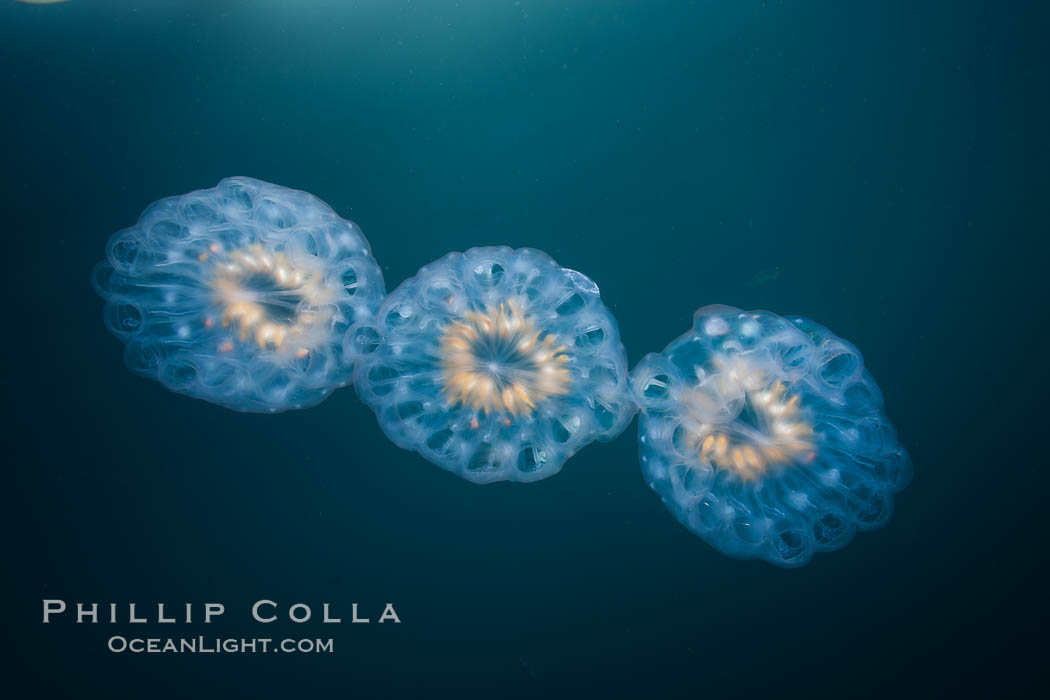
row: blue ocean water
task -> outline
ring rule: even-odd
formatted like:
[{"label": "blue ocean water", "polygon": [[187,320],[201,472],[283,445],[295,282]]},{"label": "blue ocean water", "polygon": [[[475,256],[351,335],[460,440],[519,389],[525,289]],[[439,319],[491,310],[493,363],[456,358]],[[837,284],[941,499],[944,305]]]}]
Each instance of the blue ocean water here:
[{"label": "blue ocean water", "polygon": [[[1046,384],[1047,139],[1045,7],[1039,3],[491,1],[71,1],[54,5],[0,4],[0,71],[8,321],[5,348],[9,617],[5,638],[16,697],[143,697],[244,695],[445,696],[941,695],[969,690],[1027,691],[1039,680],[1046,530],[1041,440]],[[127,372],[87,279],[108,238],[158,198],[209,186],[230,175],[245,175],[312,192],[361,226],[391,288],[446,252],[487,244],[535,247],[594,280],[618,322],[631,365],[687,330],[696,308],[716,303],[811,317],[860,347],[916,468],[888,526],[792,572],[724,557],[678,524],[641,479],[634,425],[614,443],[589,445],[556,476],[533,484],[472,485],[387,442],[369,409],[344,388],[315,408],[272,416],[239,414],[170,393]],[[225,603],[229,612],[214,627],[144,624],[145,635],[334,636],[334,655],[131,655],[106,652],[105,639],[133,625],[40,624],[44,598],[106,603]],[[245,610],[261,599],[365,610],[395,603],[401,625],[252,624]]]}]

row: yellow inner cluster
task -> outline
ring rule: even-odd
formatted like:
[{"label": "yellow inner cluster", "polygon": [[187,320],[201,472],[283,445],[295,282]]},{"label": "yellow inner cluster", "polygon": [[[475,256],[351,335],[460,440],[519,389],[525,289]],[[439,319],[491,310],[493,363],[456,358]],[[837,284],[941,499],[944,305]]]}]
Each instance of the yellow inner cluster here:
[{"label": "yellow inner cluster", "polygon": [[[240,342],[254,341],[261,349],[279,349],[291,338],[302,335],[321,320],[325,290],[320,281],[322,276],[314,271],[305,271],[292,265],[283,252],[273,253],[256,243],[246,248],[233,250],[227,253],[222,261],[215,264],[211,283],[217,302],[222,309],[221,320],[223,327],[236,327]],[[278,303],[291,309],[286,320],[274,319],[267,308]],[[273,289],[269,291],[253,290],[248,282],[254,278],[262,278],[271,284]],[[217,244],[213,244],[211,250],[214,255],[223,252]],[[219,350],[231,350],[233,345],[227,341]],[[301,357],[309,351],[299,347],[298,353]],[[210,256],[206,253],[200,256],[202,262]],[[210,318],[206,323],[214,323]]]},{"label": "yellow inner cluster", "polygon": [[[763,388],[752,388],[747,381],[738,384],[755,419],[756,427],[751,428],[740,423],[738,419],[728,424],[711,421],[698,415],[697,403],[686,398],[687,414],[684,423],[688,447],[698,455],[699,459],[719,469],[729,470],[746,482],[755,480],[775,466],[812,460],[816,454],[813,430],[800,408],[800,400],[783,381],[778,380]],[[733,376],[727,381],[736,381]]]},{"label": "yellow inner cluster", "polygon": [[569,355],[564,345],[559,344],[553,334],[546,334],[525,314],[514,299],[479,311],[472,311],[447,326],[439,341],[438,349],[445,395],[452,403],[465,405],[486,412],[504,411],[515,416],[530,414],[539,403],[550,397],[566,395],[570,387]]}]

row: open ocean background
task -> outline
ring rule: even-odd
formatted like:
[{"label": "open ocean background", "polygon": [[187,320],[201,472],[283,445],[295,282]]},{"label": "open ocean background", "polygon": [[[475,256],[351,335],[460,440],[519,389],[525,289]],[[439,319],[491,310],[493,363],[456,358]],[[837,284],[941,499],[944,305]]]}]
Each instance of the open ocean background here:
[{"label": "open ocean background", "polygon": [[[14,697],[756,697],[1005,695],[1044,688],[1047,552],[1048,86],[1047,4],[928,0],[739,2],[436,0],[100,0],[36,6],[0,1],[5,414],[4,462],[5,682]],[[364,228],[390,289],[445,252],[496,244],[536,247],[596,280],[619,325],[632,364],[687,330],[694,309],[714,302],[811,317],[860,347],[916,468],[888,526],[794,572],[725,558],[678,524],[640,478],[634,425],[618,441],[586,447],[556,477],[533,484],[470,485],[389,443],[351,389],[340,390],[316,408],[274,416],[242,415],[173,394],[127,372],[87,281],[108,237],[161,197],[210,186],[229,175],[246,175],[312,192]],[[335,637],[335,655],[116,655],[104,649],[109,635]],[[106,603],[226,603],[228,613],[214,625],[40,624],[43,598]],[[345,621],[355,600],[375,612],[393,601],[402,625],[251,625],[247,607],[259,598],[333,606]]]}]

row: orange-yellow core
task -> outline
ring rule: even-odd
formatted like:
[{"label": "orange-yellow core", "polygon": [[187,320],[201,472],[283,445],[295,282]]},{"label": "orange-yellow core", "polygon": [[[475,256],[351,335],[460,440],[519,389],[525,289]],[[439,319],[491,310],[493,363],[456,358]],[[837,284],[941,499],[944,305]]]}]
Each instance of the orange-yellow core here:
[{"label": "orange-yellow core", "polygon": [[514,416],[530,414],[538,404],[550,397],[566,395],[570,388],[569,353],[554,335],[539,329],[514,299],[478,311],[472,311],[447,326],[438,343],[445,397],[452,403],[465,405],[480,411],[493,412],[503,411]]}]

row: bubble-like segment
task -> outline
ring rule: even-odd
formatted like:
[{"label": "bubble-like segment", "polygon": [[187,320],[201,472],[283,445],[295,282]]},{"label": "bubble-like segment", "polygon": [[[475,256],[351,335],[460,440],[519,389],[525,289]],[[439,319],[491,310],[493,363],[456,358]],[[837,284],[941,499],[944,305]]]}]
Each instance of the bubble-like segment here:
[{"label": "bubble-like segment", "polygon": [[363,354],[355,373],[355,387],[360,398],[374,409],[383,430],[393,442],[472,482],[535,481],[555,474],[572,454],[593,440],[612,440],[624,430],[636,410],[627,382],[626,356],[615,319],[600,300],[598,287],[581,273],[559,267],[549,256],[537,250],[491,247],[450,254],[426,266],[390,294],[380,308],[375,325],[361,324],[347,332],[346,345]]},{"label": "bubble-like segment", "polygon": [[130,370],[158,381],[171,390],[240,411],[272,412],[315,405],[334,389],[350,382],[357,355],[341,341],[352,325],[371,322],[385,293],[382,274],[360,229],[310,194],[243,177],[224,179],[215,187],[157,201],[144,212],[135,226],[112,235],[107,247],[107,259],[94,269],[93,286],[106,301],[104,315],[107,327],[126,344],[125,357]]},{"label": "bubble-like segment", "polygon": [[746,312],[726,306],[709,306],[696,312],[693,329],[670,344],[662,353],[647,355],[631,373],[631,386],[642,413],[639,427],[641,463],[645,479],[683,524],[725,554],[743,558],[759,558],[788,568],[805,564],[815,552],[835,550],[847,545],[855,532],[886,524],[892,513],[892,494],[908,484],[912,466],[883,410],[881,393],[869,374],[857,349],[816,323],[800,317],[784,318],[764,311]]}]

